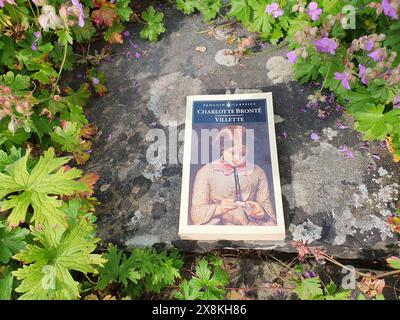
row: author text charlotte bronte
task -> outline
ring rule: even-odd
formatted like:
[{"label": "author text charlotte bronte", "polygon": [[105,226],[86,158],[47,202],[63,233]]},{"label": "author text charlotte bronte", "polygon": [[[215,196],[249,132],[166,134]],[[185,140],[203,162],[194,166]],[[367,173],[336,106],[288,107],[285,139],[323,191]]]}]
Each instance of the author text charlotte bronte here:
[{"label": "author text charlotte bronte", "polygon": [[201,167],[197,172],[193,186],[191,206],[189,211],[191,223],[197,225],[240,225],[244,226],[259,225],[276,225],[276,219],[269,193],[267,177],[263,169],[249,160],[245,137],[247,128],[237,125],[229,125],[220,129],[218,137],[213,143],[219,143],[220,149],[220,158]]}]

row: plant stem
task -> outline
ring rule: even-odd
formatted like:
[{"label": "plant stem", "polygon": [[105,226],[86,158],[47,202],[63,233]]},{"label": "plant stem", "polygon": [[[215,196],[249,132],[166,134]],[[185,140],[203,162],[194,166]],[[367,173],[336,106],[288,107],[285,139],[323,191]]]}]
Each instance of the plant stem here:
[{"label": "plant stem", "polygon": [[28,0],[29,5],[32,12],[35,18],[36,20],[37,18],[37,16],[35,11],[34,8],[33,8],[30,0]]},{"label": "plant stem", "polygon": [[332,63],[329,63],[327,72],[325,78],[319,91],[322,91],[324,87],[327,80],[327,78],[329,74],[331,67]]},{"label": "plant stem", "polygon": [[67,53],[68,43],[66,43],[64,47],[64,53],[63,58],[59,71],[56,81],[54,85],[53,90],[51,96],[51,98],[54,94],[56,89],[62,72],[66,59]]},{"label": "plant stem", "polygon": [[395,275],[400,273],[400,270],[394,270],[392,271],[386,272],[375,276],[375,278],[380,278],[392,275]]},{"label": "plant stem", "polygon": [[289,45],[289,43],[285,42],[287,43],[283,43],[278,45],[271,49],[267,50],[254,53],[254,55],[268,54],[280,49],[281,49]]},{"label": "plant stem", "polygon": [[[325,259],[338,266],[342,268],[345,268],[346,270],[353,271],[353,270],[337,261],[331,257],[325,254],[324,255]],[[354,271],[359,275],[363,277],[370,277],[370,275],[360,272],[356,270]]]},{"label": "plant stem", "polygon": [[[230,21],[221,25],[218,25],[218,26],[213,29],[215,30],[219,30],[229,26],[237,23],[237,21],[235,20],[231,21]],[[199,31],[195,31],[196,34],[201,34],[206,33],[212,30],[210,28],[205,30]]]}]

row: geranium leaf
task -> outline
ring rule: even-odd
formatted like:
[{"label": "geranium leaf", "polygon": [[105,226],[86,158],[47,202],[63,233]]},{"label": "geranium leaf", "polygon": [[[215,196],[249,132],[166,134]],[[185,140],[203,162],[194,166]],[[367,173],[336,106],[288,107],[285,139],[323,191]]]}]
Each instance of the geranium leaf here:
[{"label": "geranium leaf", "polygon": [[62,228],[52,228],[45,226],[43,230],[37,231],[32,228],[32,233],[35,237],[35,244],[29,245],[24,250],[17,254],[14,258],[25,263],[24,267],[12,272],[17,279],[22,281],[16,292],[24,293],[18,299],[75,299],[79,298],[79,284],[71,275],[70,271],[78,271],[84,273],[97,273],[96,266],[102,266],[106,261],[101,255],[92,253],[95,249],[99,239],[88,237],[91,233],[94,227],[82,220],[79,224],[66,230]]},{"label": "geranium leaf", "polygon": [[146,23],[146,25],[140,33],[141,38],[147,39],[151,41],[157,41],[159,35],[164,32],[166,31],[163,21],[164,14],[156,11],[153,6],[149,6],[142,14],[142,18]]},{"label": "geranium leaf", "polygon": [[67,157],[54,158],[54,149],[50,148],[39,160],[32,170],[28,171],[27,165],[29,150],[26,155],[7,167],[4,173],[0,173],[0,189],[1,211],[12,210],[7,219],[8,223],[13,226],[17,226],[21,221],[25,221],[29,206],[34,210],[31,221],[41,224],[47,223],[51,226],[58,225],[65,225],[65,216],[59,209],[61,202],[57,197],[63,195],[71,195],[78,191],[86,191],[87,187],[82,183],[75,180],[82,175],[81,171],[75,168],[67,170],[62,166],[68,162],[71,158]]}]

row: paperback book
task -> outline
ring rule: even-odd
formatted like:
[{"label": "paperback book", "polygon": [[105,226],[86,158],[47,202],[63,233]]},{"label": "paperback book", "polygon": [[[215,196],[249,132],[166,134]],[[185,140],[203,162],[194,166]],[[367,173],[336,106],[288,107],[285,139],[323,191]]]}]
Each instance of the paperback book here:
[{"label": "paperback book", "polygon": [[272,93],[254,93],[250,94],[218,95],[187,96],[183,170],[179,230],[179,234],[182,239],[199,240],[249,240],[253,241],[282,240],[285,236],[285,230],[275,134]]}]

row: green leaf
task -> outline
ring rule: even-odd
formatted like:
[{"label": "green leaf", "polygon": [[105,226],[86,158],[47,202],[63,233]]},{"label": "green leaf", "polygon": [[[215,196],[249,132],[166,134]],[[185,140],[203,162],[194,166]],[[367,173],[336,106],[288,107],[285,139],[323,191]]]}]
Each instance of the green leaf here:
[{"label": "green leaf", "polygon": [[121,249],[120,251],[115,245],[110,245],[106,254],[105,253],[105,257],[107,261],[102,268],[99,269],[99,279],[97,283],[97,289],[103,290],[110,284],[114,282],[120,282],[119,273],[121,261],[124,255],[126,257]]},{"label": "green leaf", "polygon": [[72,105],[77,105],[81,107],[85,106],[90,96],[89,84],[85,83],[86,84],[82,84],[76,92],[71,88],[69,86],[66,90],[69,96],[65,97],[65,101],[71,104]]},{"label": "green leaf", "polygon": [[0,150],[0,172],[2,172],[6,167],[7,166],[13,163],[22,157],[22,149],[18,149],[13,146],[7,154],[4,150]]},{"label": "green leaf", "polygon": [[13,94],[20,96],[22,96],[26,94],[27,93],[30,86],[30,77],[25,75],[20,75],[14,76],[14,74],[12,71],[8,71],[7,73],[2,76],[2,83],[10,87],[11,87]]},{"label": "green leaf", "polygon": [[301,59],[294,65],[293,73],[295,78],[301,82],[303,84],[308,82],[311,80],[315,80],[318,78],[319,74],[319,66],[321,61],[319,56],[315,55],[310,57],[310,61],[306,61]]},{"label": "green leaf", "polygon": [[383,294],[380,294],[376,296],[375,299],[376,300],[385,300],[385,298]]},{"label": "green leaf", "polygon": [[357,298],[357,300],[366,300],[366,298],[363,294],[359,294]]},{"label": "green leaf", "polygon": [[381,105],[366,104],[363,110],[357,111],[353,113],[356,119],[356,123],[355,126],[357,130],[363,133],[366,140],[370,140],[377,139],[384,140],[387,136],[393,132],[397,132],[396,127],[399,128],[400,124],[400,109],[394,109],[388,112],[384,113],[385,106]]},{"label": "green leaf", "polygon": [[198,263],[196,267],[195,274],[189,282],[183,281],[175,298],[189,300],[197,299],[204,300],[220,300],[225,298],[225,287],[229,280],[228,275],[218,264],[211,264],[212,270],[207,260],[203,258]]},{"label": "green leaf", "polygon": [[14,69],[14,64],[16,56],[16,45],[11,37],[2,36],[1,40],[2,40],[3,45],[0,51],[0,63],[6,66],[10,69]]},{"label": "green leaf", "polygon": [[201,298],[201,292],[192,287],[187,280],[185,280],[181,282],[179,286],[179,291],[176,293],[175,298],[177,298],[179,300],[197,300]]},{"label": "green leaf", "polygon": [[374,80],[370,82],[368,86],[368,90],[374,99],[378,99],[383,101],[387,100],[389,92],[388,91],[386,87],[387,83],[384,79],[374,79]]},{"label": "green leaf", "polygon": [[77,198],[63,203],[61,210],[66,214],[68,222],[68,226],[71,227],[77,225],[83,219],[87,221],[92,224],[96,222],[96,217],[91,209],[90,204],[86,203],[87,199]]},{"label": "green leaf", "polygon": [[294,292],[298,295],[301,300],[310,300],[318,298],[318,297],[323,295],[323,292],[321,288],[321,282],[319,278],[320,277],[314,277],[310,278],[307,278],[301,281],[294,290]]},{"label": "green leaf", "polygon": [[74,39],[79,43],[83,43],[90,40],[92,37],[96,32],[96,30],[92,23],[90,19],[85,19],[84,21],[85,23],[83,27],[78,26],[80,25],[75,25],[71,27],[71,29]]},{"label": "green leaf", "polygon": [[22,281],[16,291],[23,294],[18,299],[31,300],[43,299],[47,300],[54,299],[75,299],[79,298],[79,284],[71,275],[70,271],[77,271],[85,274],[90,273],[97,273],[96,266],[102,266],[105,260],[101,255],[92,253],[96,248],[96,244],[100,239],[87,237],[92,231],[93,227],[83,220],[79,225],[65,230],[62,228],[53,228],[45,226],[43,230],[38,231],[33,228],[31,229],[32,233],[35,237],[35,244],[27,245],[26,249],[17,254],[14,258],[25,263],[23,267],[12,273],[17,279]]},{"label": "green leaf", "polygon": [[33,114],[31,117],[32,122],[31,123],[32,130],[36,133],[40,140],[41,140],[44,135],[46,134],[50,134],[52,131],[54,125],[53,121],[49,121],[48,117],[42,116],[37,115],[39,114]]},{"label": "green leaf", "polygon": [[62,127],[58,126],[54,128],[54,132],[50,134],[52,141],[60,145],[62,151],[72,152],[76,151],[80,151],[81,137],[80,131],[82,127],[75,122],[65,122]]},{"label": "green leaf", "polygon": [[133,11],[129,6],[129,3],[132,1],[130,0],[120,0],[116,2],[116,10],[117,14],[121,19],[123,21],[128,22],[131,15],[132,15]]},{"label": "green leaf", "polygon": [[231,7],[229,13],[227,14],[231,17],[234,17],[245,24],[245,25],[249,23],[250,22],[251,14],[252,11],[250,6],[249,5],[247,0],[231,0],[230,3]]},{"label": "green leaf", "polygon": [[6,272],[2,273],[4,274],[0,276],[0,300],[11,300],[12,296],[13,282],[14,278],[10,270],[6,269]]},{"label": "green leaf", "polygon": [[164,14],[156,11],[153,6],[149,6],[142,14],[142,19],[146,22],[146,26],[144,28],[140,33],[141,38],[147,39],[151,41],[157,41],[159,35],[164,32],[166,31],[163,21]]},{"label": "green leaf", "polygon": [[387,259],[386,260],[390,267],[394,269],[400,270],[400,258],[395,256],[393,256]]},{"label": "green leaf", "polygon": [[7,226],[0,220],[0,262],[5,264],[9,262],[10,257],[18,252],[25,247],[26,243],[24,240],[26,235],[30,233],[28,230],[23,228],[19,228],[11,229]]},{"label": "green leaf", "polygon": [[65,215],[60,210],[61,202],[57,196],[66,195],[71,195],[78,191],[87,191],[86,185],[76,180],[82,175],[81,171],[75,168],[66,171],[63,165],[67,163],[70,159],[69,157],[54,158],[54,148],[49,148],[32,169],[28,171],[27,164],[29,154],[29,150],[26,155],[7,167],[4,173],[0,173],[0,191],[1,211],[12,210],[7,219],[8,223],[13,226],[17,226],[21,221],[25,221],[29,206],[34,210],[31,221],[40,224],[46,223],[50,226],[61,225],[65,225]]},{"label": "green leaf", "polygon": [[197,5],[197,1],[195,0],[176,0],[176,5],[177,9],[181,11],[186,14],[192,14],[195,10]]},{"label": "green leaf", "polygon": [[249,27],[251,31],[253,31],[263,33],[268,36],[272,30],[272,23],[273,25],[275,19],[270,15],[265,12],[266,4],[267,3],[263,0],[248,0],[248,2],[252,10],[253,18],[253,19]]},{"label": "green leaf", "polygon": [[[16,132],[12,133],[7,127],[8,122],[4,121],[0,121],[0,145],[4,145],[8,148],[10,148],[15,145],[20,146],[26,142],[30,137],[30,133],[25,131],[23,128],[18,128]],[[7,118],[3,119],[4,120]]]},{"label": "green leaf", "polygon": [[201,13],[203,18],[203,22],[208,22],[215,18],[220,10],[221,5],[221,1],[219,0],[201,0],[203,1],[198,1],[196,7]]},{"label": "green leaf", "polygon": [[[50,53],[49,55],[52,59],[55,64],[60,64],[60,66],[63,59],[65,49],[64,46],[58,45],[56,45]],[[63,69],[68,71],[72,71],[76,60],[73,50],[72,46],[68,45],[67,48],[67,53],[63,68]]]},{"label": "green leaf", "polygon": [[[391,47],[394,51],[399,52],[400,52],[400,21],[391,24],[387,33],[387,37],[383,45]],[[399,62],[399,56],[398,56],[396,61]]]},{"label": "green leaf", "polygon": [[346,300],[350,297],[351,293],[351,290],[337,290],[337,287],[333,281],[330,281],[330,283],[326,285],[324,297],[325,300]]},{"label": "green leaf", "polygon": [[345,92],[344,98],[348,100],[349,100],[349,107],[348,105],[347,110],[351,115],[354,112],[358,111],[363,109],[366,104],[373,103],[375,102],[375,99],[373,99],[371,93],[364,87],[360,87],[355,90],[349,90]]},{"label": "green leaf", "polygon": [[65,30],[60,30],[55,33],[57,34],[59,43],[65,46],[65,45],[70,44],[72,45],[73,43],[73,39],[71,35],[69,30],[67,29]]},{"label": "green leaf", "polygon": [[[182,265],[182,260],[179,255],[173,253],[161,252],[157,253],[154,249],[134,249],[128,259],[122,250],[118,250],[115,246],[111,245],[108,249],[106,256],[108,261],[99,271],[99,280],[96,288],[101,290],[105,289],[109,284],[116,283],[122,284],[130,293],[135,296],[140,294],[139,288],[143,288],[148,292],[154,292],[159,293],[164,286],[173,284],[176,278],[180,277],[179,269]],[[132,284],[137,284],[133,289]]]}]

